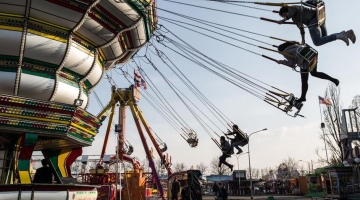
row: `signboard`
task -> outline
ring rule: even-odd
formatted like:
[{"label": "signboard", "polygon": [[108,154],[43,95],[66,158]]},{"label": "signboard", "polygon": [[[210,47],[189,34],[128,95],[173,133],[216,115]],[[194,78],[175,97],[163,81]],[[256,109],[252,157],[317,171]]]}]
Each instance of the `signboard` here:
[{"label": "signboard", "polygon": [[95,190],[89,191],[69,191],[69,199],[72,200],[96,200],[98,195],[96,188]]},{"label": "signboard", "polygon": [[245,177],[245,173],[243,172],[236,172],[235,175],[236,178],[240,178],[238,177],[243,178]]},{"label": "signboard", "polygon": [[102,185],[101,187],[97,189],[98,193],[97,200],[106,200],[110,199],[110,185]]}]

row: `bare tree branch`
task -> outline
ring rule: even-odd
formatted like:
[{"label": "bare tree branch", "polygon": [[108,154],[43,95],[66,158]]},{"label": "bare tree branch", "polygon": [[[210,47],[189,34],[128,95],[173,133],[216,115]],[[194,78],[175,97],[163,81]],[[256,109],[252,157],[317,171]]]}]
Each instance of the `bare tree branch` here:
[{"label": "bare tree branch", "polygon": [[197,168],[203,175],[206,174],[207,170],[208,170],[208,166],[206,165],[202,162],[200,164],[196,166],[196,170]]},{"label": "bare tree branch", "polygon": [[[214,157],[211,161],[210,165],[210,169],[212,174],[227,175],[229,175],[231,173],[230,169],[226,166],[225,165],[221,165],[221,167],[218,167],[219,161],[219,157]],[[231,164],[230,161],[229,164]]]},{"label": "bare tree branch", "polygon": [[[325,141],[327,147],[329,159],[329,165],[338,165],[342,163],[342,152],[340,135],[341,131],[341,116],[342,106],[340,96],[340,89],[331,84],[328,87],[325,92],[325,98],[329,100],[332,104],[332,106],[323,107],[324,122],[325,124],[324,133],[320,133],[320,138]],[[316,152],[319,157],[319,161],[324,161],[325,159],[319,155],[320,153],[319,149],[317,149]]]}]

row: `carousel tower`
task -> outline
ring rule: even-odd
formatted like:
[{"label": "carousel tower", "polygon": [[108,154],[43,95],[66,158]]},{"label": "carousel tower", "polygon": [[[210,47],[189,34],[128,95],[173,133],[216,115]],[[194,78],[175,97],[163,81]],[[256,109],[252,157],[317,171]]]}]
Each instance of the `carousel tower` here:
[{"label": "carousel tower", "polygon": [[89,95],[99,82],[106,71],[110,70],[117,64],[126,63],[139,49],[145,45],[152,35],[156,24],[155,1],[149,0],[0,0],[0,175],[0,183],[7,185],[15,183],[22,184],[33,184],[29,170],[32,151],[41,151],[56,173],[55,178],[58,183],[66,184],[73,181],[71,177],[70,166],[75,159],[82,154],[82,147],[90,146],[101,125],[101,121],[85,110],[89,104]]}]

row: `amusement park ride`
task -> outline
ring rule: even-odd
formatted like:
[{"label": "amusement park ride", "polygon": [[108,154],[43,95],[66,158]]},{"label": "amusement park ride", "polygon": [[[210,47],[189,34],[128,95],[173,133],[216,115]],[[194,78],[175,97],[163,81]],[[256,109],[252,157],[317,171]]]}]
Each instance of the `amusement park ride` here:
[{"label": "amusement park ride", "polygon": [[[147,182],[154,182],[161,198],[165,196],[162,185],[156,171],[152,153],[145,139],[144,128],[170,178],[174,177],[171,170],[171,157],[163,154],[167,149],[166,143],[158,143],[136,102],[140,96],[138,89],[133,86],[123,89],[113,87],[110,101],[97,117],[86,111],[89,104],[89,96],[101,79],[105,72],[109,71],[117,64],[126,64],[153,36],[157,25],[156,0],[25,0],[21,1],[9,0],[0,0],[0,182],[0,199],[49,199],[58,200],[94,199],[98,197],[98,185],[118,184],[117,174],[107,172],[106,167],[102,170],[104,164],[109,165],[115,164],[118,160],[132,163],[134,171],[124,175],[132,180],[123,186],[131,189],[122,192],[124,196],[135,200],[143,198]],[[76,181],[72,176],[70,166],[82,153],[82,148],[91,145],[110,109],[110,115],[98,169],[89,174],[82,174]],[[151,179],[143,170],[140,162],[130,157],[133,147],[125,143],[126,129],[126,107],[130,108],[134,120],[151,169]],[[34,151],[40,150],[54,172],[54,177],[57,184],[37,184],[32,182],[30,171],[31,156]],[[278,92],[270,92],[264,100],[288,114],[294,106],[297,110],[292,116],[298,116],[303,104],[295,105],[296,98],[291,94],[275,88]],[[119,106],[119,122],[115,129],[118,134],[118,144],[115,156],[105,158],[105,152],[117,103]],[[190,129],[184,138],[192,148],[198,145],[197,134]]]},{"label": "amusement park ride", "polygon": [[[110,131],[112,124],[116,106],[119,105],[119,124],[116,125],[115,131],[119,133],[117,150],[117,156],[112,156],[108,162],[110,165],[115,164],[117,160],[133,163],[134,173],[126,173],[132,181],[132,185],[127,185],[127,181],[124,185],[131,189],[124,191],[124,196],[133,199],[140,199],[144,198],[144,194],[147,176],[143,173],[143,169],[140,162],[128,156],[133,152],[132,146],[126,144],[126,107],[130,107],[131,112],[139,134],[150,167],[152,172],[151,175],[152,179],[155,183],[160,196],[160,197],[164,197],[164,193],[162,184],[156,170],[154,160],[153,161],[154,156],[147,143],[142,127],[144,128],[161,160],[161,165],[167,170],[169,177],[172,173],[171,166],[171,157],[162,154],[167,150],[166,143],[159,143],[152,132],[136,102],[140,100],[140,94],[136,86],[133,85],[128,88],[122,89],[117,89],[113,85],[111,99],[105,108],[101,111],[97,117],[100,119],[106,117],[106,113],[110,110],[110,115],[104,141],[104,143],[100,157],[100,161],[99,165],[101,166],[104,161],[104,157]],[[112,184],[117,179],[105,178],[104,181],[92,184]],[[99,174],[99,176],[109,176],[112,174]],[[135,187],[131,187],[135,182],[137,183]],[[114,172],[111,176],[116,176]],[[93,178],[96,175],[92,175]]]},{"label": "amusement park ride", "polygon": [[[76,1],[72,0],[28,0],[24,1],[0,0],[0,125],[0,141],[1,145],[0,156],[0,180],[2,185],[0,191],[0,199],[71,199],[80,199],[86,196],[90,199],[96,199],[97,195],[96,186],[80,185],[71,177],[70,166],[78,156],[82,155],[82,147],[90,146],[96,135],[101,124],[100,120],[85,110],[89,103],[88,99],[91,92],[99,82],[104,73],[112,69],[115,64],[125,63],[150,39],[157,21],[154,0],[129,1],[97,0]],[[55,179],[59,185],[51,185],[33,184],[29,170],[32,151],[41,151],[55,173]],[[44,190],[53,190],[56,194],[49,192]]]}]

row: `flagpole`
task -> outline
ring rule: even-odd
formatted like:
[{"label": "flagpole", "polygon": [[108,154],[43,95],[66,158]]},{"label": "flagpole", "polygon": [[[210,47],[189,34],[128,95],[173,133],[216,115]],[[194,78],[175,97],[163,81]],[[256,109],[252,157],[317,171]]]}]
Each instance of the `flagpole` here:
[{"label": "flagpole", "polygon": [[319,107],[321,119],[321,127],[323,134],[323,138],[325,147],[327,162],[329,164],[327,149],[327,147],[326,143],[324,130],[325,126],[325,124],[323,124],[322,114],[321,110],[320,101],[319,102]]}]

